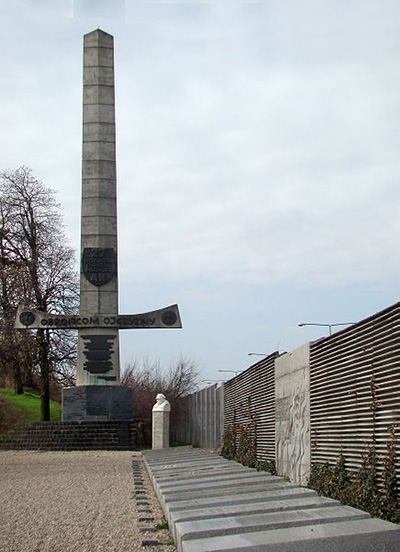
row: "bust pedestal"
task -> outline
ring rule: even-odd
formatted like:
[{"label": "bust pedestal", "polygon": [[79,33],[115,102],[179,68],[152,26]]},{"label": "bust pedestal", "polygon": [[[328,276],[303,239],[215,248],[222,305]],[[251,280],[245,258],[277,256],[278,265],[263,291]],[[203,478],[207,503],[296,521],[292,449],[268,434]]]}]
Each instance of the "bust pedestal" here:
[{"label": "bust pedestal", "polygon": [[170,412],[165,410],[161,411],[162,410],[156,411],[153,410],[152,415],[152,449],[154,450],[166,448],[169,448],[169,434],[170,416]]}]

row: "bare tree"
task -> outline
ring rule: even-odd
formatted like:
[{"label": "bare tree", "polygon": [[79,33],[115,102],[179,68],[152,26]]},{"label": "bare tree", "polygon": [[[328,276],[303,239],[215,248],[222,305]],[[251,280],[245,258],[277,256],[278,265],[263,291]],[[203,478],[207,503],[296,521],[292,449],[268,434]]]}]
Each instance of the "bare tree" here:
[{"label": "bare tree", "polygon": [[[8,339],[10,344],[8,366],[13,365],[14,376],[18,379],[18,372],[23,364],[20,354],[15,354],[21,339],[32,342],[32,336],[24,338],[14,331],[12,325],[18,304],[52,313],[75,313],[78,305],[78,279],[74,264],[74,251],[66,244],[60,207],[55,198],[55,191],[47,187],[33,176],[31,169],[23,166],[16,170],[1,172],[0,177],[0,254],[1,284],[7,293],[3,295],[0,317],[3,342]],[[29,347],[30,355],[26,359],[31,363],[32,369],[37,366],[40,374],[41,406],[42,420],[50,420],[49,402],[49,378],[56,373],[56,368],[70,363],[76,353],[76,338],[70,332],[64,332],[64,337],[46,329],[38,329],[34,338],[34,348]],[[13,281],[18,284],[13,287]]]},{"label": "bare tree", "polygon": [[172,360],[167,371],[163,371],[159,360],[152,362],[147,359],[143,361],[136,360],[128,364],[125,368],[121,378],[121,384],[134,388],[134,400],[135,418],[140,419],[151,420],[151,416],[152,408],[155,402],[155,398],[158,393],[164,393],[171,405],[171,424],[185,415],[183,398],[192,393],[197,389],[199,381],[199,371],[193,360],[186,357],[181,357],[177,360]]}]

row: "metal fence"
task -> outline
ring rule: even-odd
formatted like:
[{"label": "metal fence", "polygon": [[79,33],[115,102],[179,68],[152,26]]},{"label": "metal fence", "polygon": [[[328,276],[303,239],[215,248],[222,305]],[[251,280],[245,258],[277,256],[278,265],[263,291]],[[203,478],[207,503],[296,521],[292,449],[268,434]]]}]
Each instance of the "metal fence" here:
[{"label": "metal fence", "polygon": [[184,399],[183,411],[185,412],[185,417],[177,424],[171,427],[171,436],[173,440],[183,443],[187,443],[204,448],[211,449],[216,449],[220,445],[223,431],[223,386],[212,385],[189,396]]},{"label": "metal fence", "polygon": [[256,425],[257,451],[257,458],[262,461],[275,459],[275,404],[274,381],[274,363],[278,353],[276,352],[253,365],[245,371],[224,384],[224,428],[231,426],[234,422],[238,424],[246,424],[252,416]]},{"label": "metal fence", "polygon": [[[386,445],[390,438],[389,426],[400,424],[400,304],[398,303],[383,311],[329,337],[310,344],[310,416],[311,438],[311,462],[325,462],[334,463],[341,453],[345,457],[347,466],[352,470],[360,466],[362,454],[375,442],[378,456],[382,457],[386,452]],[[400,474],[400,459],[398,455],[397,473]]]},{"label": "metal fence", "polygon": [[[361,465],[363,455],[374,441],[380,462],[387,451],[387,445],[390,439],[389,428],[394,425],[400,433],[400,302],[327,338],[323,338],[310,344],[310,365],[305,367],[310,383],[310,414],[309,433],[305,436],[311,450],[311,462],[335,462],[342,452],[348,468],[355,470]],[[276,460],[276,436],[275,363],[279,353],[275,352],[255,364],[220,387],[211,386],[187,398],[188,416],[181,428],[175,428],[175,433],[181,441],[208,448],[216,448],[220,443],[223,430],[234,423],[245,424],[252,415],[256,423],[257,441],[257,455],[259,460]],[[400,457],[398,453],[396,467],[400,485]],[[288,353],[295,359],[297,354]]]}]

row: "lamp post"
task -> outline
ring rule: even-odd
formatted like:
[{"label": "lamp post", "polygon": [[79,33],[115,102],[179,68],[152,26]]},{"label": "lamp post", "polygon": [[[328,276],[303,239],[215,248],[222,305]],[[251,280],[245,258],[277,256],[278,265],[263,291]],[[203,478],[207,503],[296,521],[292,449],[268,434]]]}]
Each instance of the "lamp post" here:
[{"label": "lamp post", "polygon": [[262,353],[250,352],[249,351],[248,356],[256,355],[254,356],[263,356],[265,357],[269,355]]},{"label": "lamp post", "polygon": [[299,327],[308,326],[317,326],[328,327],[329,329],[329,335],[332,335],[332,327],[341,326],[348,326],[354,324],[353,322],[349,323],[348,322],[346,323],[334,323],[330,324],[326,323],[299,323],[298,325]]},{"label": "lamp post", "polygon": [[201,383],[209,384],[209,385],[213,384],[217,384],[222,382],[226,380],[212,380],[206,379],[208,380],[201,380]]},{"label": "lamp post", "polygon": [[239,374],[243,372],[243,371],[227,370],[219,369],[218,372],[225,372],[234,373],[235,375],[235,377]]}]

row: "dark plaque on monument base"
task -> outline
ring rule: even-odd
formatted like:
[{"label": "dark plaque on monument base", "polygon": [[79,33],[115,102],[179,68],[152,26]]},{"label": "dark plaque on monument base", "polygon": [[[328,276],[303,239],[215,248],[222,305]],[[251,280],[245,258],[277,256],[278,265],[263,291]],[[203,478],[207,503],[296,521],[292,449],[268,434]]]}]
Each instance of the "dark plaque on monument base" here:
[{"label": "dark plaque on monument base", "polygon": [[72,421],[87,420],[91,421],[122,420],[133,420],[134,415],[133,408],[133,389],[127,387],[117,386],[88,385],[66,388],[63,389],[63,421]]},{"label": "dark plaque on monument base", "polygon": [[82,256],[82,270],[87,280],[92,284],[96,286],[102,286],[111,280],[116,271],[116,251],[112,248],[84,248]]}]

